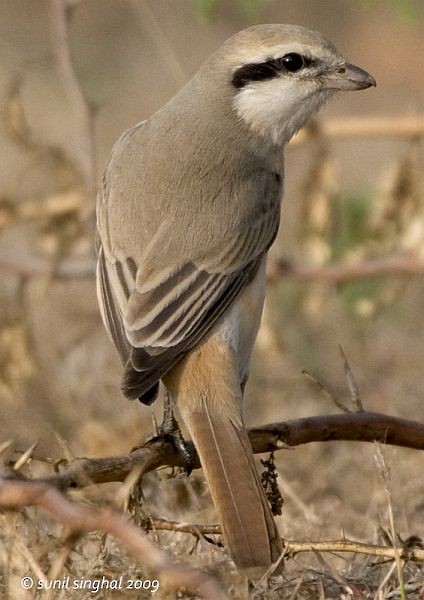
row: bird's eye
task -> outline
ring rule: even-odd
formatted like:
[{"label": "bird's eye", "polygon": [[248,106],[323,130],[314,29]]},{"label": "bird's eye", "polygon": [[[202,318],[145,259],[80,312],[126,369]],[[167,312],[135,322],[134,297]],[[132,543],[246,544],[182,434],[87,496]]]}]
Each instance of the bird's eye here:
[{"label": "bird's eye", "polygon": [[288,53],[280,59],[283,66],[287,71],[292,72],[296,72],[306,66],[307,62],[304,56],[297,53]]}]

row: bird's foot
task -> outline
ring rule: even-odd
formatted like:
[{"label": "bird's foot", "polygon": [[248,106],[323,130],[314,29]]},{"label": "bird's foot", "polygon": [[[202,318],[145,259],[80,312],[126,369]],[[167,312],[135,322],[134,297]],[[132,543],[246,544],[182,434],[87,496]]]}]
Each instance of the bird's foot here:
[{"label": "bird's foot", "polygon": [[194,463],[190,445],[186,442],[183,436],[177,420],[175,417],[171,399],[167,391],[165,391],[164,404],[164,411],[163,422],[158,426],[154,418],[154,433],[143,445],[147,443],[151,444],[158,441],[165,441],[171,443],[180,459],[182,467],[188,476],[192,471]]},{"label": "bird's foot", "polygon": [[164,415],[162,424],[158,427],[158,435],[164,437],[165,437],[171,441],[183,463],[183,467],[189,476],[193,468],[193,460],[191,451],[184,438],[178,423],[175,417],[171,399],[167,391],[165,391],[164,404]]}]

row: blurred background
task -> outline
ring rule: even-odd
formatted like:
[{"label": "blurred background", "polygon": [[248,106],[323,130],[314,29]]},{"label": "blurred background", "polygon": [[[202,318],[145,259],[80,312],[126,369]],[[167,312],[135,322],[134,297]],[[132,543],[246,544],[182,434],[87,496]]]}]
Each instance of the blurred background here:
[{"label": "blurred background", "polygon": [[[424,6],[421,0],[100,0],[67,1],[66,16],[57,1],[2,0],[0,8],[0,441],[14,437],[16,450],[38,441],[38,455],[62,456],[57,433],[76,456],[124,453],[151,431],[151,409],[124,400],[119,390],[121,366],[101,323],[95,292],[93,236],[95,189],[115,140],[125,129],[148,117],[175,93],[219,44],[239,29],[261,22],[295,23],[323,32],[349,60],[374,74],[379,86],[361,93],[341,94],[321,112],[310,135],[296,138],[286,152],[286,187],[281,230],[273,249],[265,314],[255,352],[246,403],[246,418],[249,425],[338,411],[301,370],[306,369],[339,399],[350,402],[338,345],[344,349],[356,378],[366,409],[422,421],[424,417],[424,281],[424,149]],[[371,541],[379,525],[386,526],[387,498],[375,462],[373,444],[335,442],[310,445],[278,453],[277,461],[285,504],[279,523],[284,536],[339,537],[341,532]],[[391,492],[397,530],[403,535],[424,535],[423,458],[417,451],[391,448],[383,450],[392,473]],[[156,503],[177,518],[171,480]],[[191,509],[183,518],[203,519]],[[153,410],[160,419],[160,402]]]}]

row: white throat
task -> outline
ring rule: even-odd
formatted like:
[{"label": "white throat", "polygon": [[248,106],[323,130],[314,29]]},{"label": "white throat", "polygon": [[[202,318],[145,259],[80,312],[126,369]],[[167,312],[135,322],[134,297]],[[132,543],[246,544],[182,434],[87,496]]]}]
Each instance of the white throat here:
[{"label": "white throat", "polygon": [[280,78],[249,84],[238,92],[234,100],[235,109],[239,118],[251,129],[265,138],[271,139],[272,143],[278,145],[285,145],[291,138],[324,103],[332,94],[333,90],[323,90],[311,89],[310,82],[293,81],[292,79]]}]

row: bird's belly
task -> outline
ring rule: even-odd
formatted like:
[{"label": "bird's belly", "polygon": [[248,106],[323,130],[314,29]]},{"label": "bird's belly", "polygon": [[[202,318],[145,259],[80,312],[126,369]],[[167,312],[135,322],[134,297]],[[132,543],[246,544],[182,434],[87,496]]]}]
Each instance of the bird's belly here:
[{"label": "bird's belly", "polygon": [[214,329],[234,351],[238,359],[240,382],[244,381],[248,378],[251,353],[259,328],[262,312],[265,294],[265,279],[266,257],[264,257],[255,277],[242,291],[232,306],[219,321]]}]

